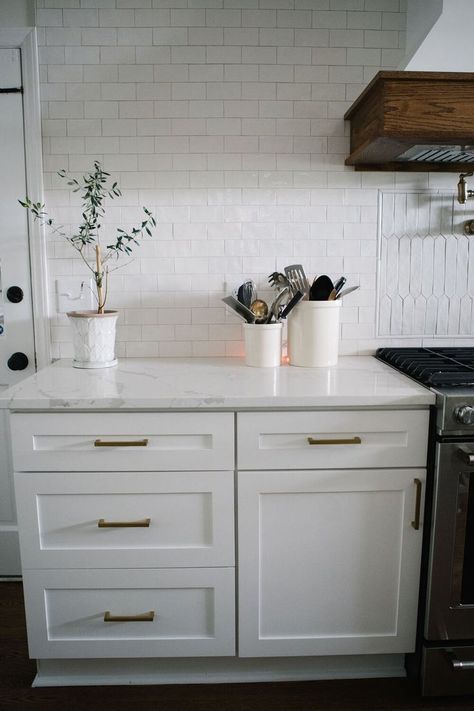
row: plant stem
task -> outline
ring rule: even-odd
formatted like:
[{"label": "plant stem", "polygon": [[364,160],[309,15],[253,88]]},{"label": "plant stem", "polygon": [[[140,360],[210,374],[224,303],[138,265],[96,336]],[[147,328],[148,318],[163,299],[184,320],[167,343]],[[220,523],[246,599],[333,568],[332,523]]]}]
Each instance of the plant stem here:
[{"label": "plant stem", "polygon": [[104,303],[102,293],[102,280],[103,276],[102,269],[101,258],[100,245],[97,244],[95,247],[96,257],[96,283],[97,287],[98,307],[98,313],[100,314],[104,313]]}]

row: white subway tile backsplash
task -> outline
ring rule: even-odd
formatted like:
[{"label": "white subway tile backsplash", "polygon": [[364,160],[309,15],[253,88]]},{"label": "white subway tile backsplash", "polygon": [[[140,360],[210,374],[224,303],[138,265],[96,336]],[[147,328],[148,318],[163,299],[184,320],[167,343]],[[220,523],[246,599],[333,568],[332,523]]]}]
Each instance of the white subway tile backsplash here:
[{"label": "white subway tile backsplash", "polygon": [[[81,100],[83,101],[101,99],[101,85],[97,83],[78,83],[76,84],[69,84],[65,87],[62,85],[58,85],[64,92],[64,87],[66,91],[65,98],[69,101]],[[56,86],[53,84],[48,84],[48,90],[47,94],[51,96],[51,91]]]},{"label": "white subway tile backsplash", "polygon": [[[349,11],[347,14],[347,27],[353,29],[365,29],[378,30],[382,29],[382,13],[380,12],[369,11],[363,12],[353,12]],[[405,16],[405,23],[406,21],[406,14]]]},{"label": "white subway tile backsplash", "polygon": [[347,17],[347,13],[343,11],[339,11],[331,10],[333,11],[315,10],[312,17],[312,25],[316,28],[339,29],[344,29],[348,26]]},{"label": "white subway tile backsplash", "polygon": [[171,46],[176,45],[185,45],[187,41],[187,28],[183,27],[164,27],[161,26],[157,27],[153,27],[152,38],[152,43],[155,45]]},{"label": "white subway tile backsplash", "polygon": [[98,27],[98,9],[69,9],[65,8],[63,11],[63,27]]},{"label": "white subway tile backsplash", "polygon": [[[48,45],[62,46],[63,47],[68,46],[81,45],[81,29],[73,28],[75,29],[65,29],[52,26],[54,27],[47,27],[45,34],[45,44]],[[41,38],[39,37],[37,42],[41,45]]]},{"label": "white subway tile backsplash", "polygon": [[[162,7],[162,9],[151,9],[153,10],[145,9],[144,10],[136,9],[134,15],[134,23],[136,27],[165,27],[171,25],[171,17],[169,8]],[[124,26],[133,26],[133,21],[129,24]],[[159,7],[163,3],[158,3]]]},{"label": "white subway tile backsplash", "polygon": [[259,30],[256,28],[224,28],[224,44],[237,46],[240,48],[253,45],[267,45],[273,43],[267,42],[259,42]]},{"label": "white subway tile backsplash", "polygon": [[38,27],[63,27],[63,17],[61,9],[39,9],[39,7],[36,11],[36,23]]},{"label": "white subway tile backsplash", "polygon": [[223,10],[219,9],[206,9],[205,18],[205,22],[208,27],[240,27],[242,24],[242,12],[238,9],[227,9]]},{"label": "white subway tile backsplash", "polygon": [[277,21],[277,17],[276,10],[256,10],[248,9],[250,10],[243,9],[241,16],[241,23],[243,27],[267,27],[269,28],[276,27]]},{"label": "white subway tile backsplash", "polygon": [[[38,48],[38,52],[40,61],[43,65],[52,64],[64,64],[65,60],[65,47],[58,47],[54,46],[48,47],[43,46]],[[44,96],[41,98],[45,98]]]},{"label": "white subway tile backsplash", "polygon": [[206,26],[206,16],[205,9],[171,9],[171,25],[189,28],[187,27]]},{"label": "white subway tile backsplash", "polygon": [[51,137],[49,145],[51,154],[64,154],[62,155],[79,154],[84,153],[85,145],[85,137]]},{"label": "white subway tile backsplash", "polygon": [[[102,122],[102,135],[107,136],[133,136],[137,134],[137,122],[133,119],[107,119]],[[91,135],[98,135],[96,134],[88,134]]]},{"label": "white subway tile backsplash", "polygon": [[385,30],[378,31],[376,30],[366,30],[364,33],[364,47],[391,48],[399,48],[399,35],[397,31]]},{"label": "white subway tile backsplash", "polygon": [[[80,215],[80,197],[68,193],[55,171],[64,167],[81,174],[98,158],[121,184],[123,196],[107,213],[103,236],[110,236],[114,225],[132,226],[141,219],[141,205],[149,207],[158,218],[155,234],[134,251],[134,259],[111,277],[110,303],[121,309],[118,337],[118,356],[137,357],[243,355],[241,323],[219,300],[250,276],[255,280],[262,296],[271,297],[266,275],[292,261],[302,261],[310,277],[325,271],[335,278],[345,271],[349,283],[362,285],[343,309],[341,353],[368,351],[376,346],[375,324],[378,196],[380,188],[448,188],[426,174],[358,173],[343,165],[348,149],[348,127],[342,115],[376,70],[394,67],[401,61],[405,10],[396,0],[50,0],[38,9],[45,184],[47,205],[68,225]],[[48,243],[50,277],[85,274],[81,260],[71,255],[69,246],[56,239]],[[53,313],[53,351],[58,356],[71,355],[67,321]],[[465,329],[470,318],[460,311],[459,319]],[[417,207],[420,221],[425,213]]]}]

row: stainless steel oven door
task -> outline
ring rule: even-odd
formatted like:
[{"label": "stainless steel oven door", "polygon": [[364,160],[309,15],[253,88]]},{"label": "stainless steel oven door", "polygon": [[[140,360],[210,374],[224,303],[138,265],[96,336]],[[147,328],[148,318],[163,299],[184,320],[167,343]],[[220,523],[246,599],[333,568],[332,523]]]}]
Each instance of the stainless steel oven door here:
[{"label": "stainless steel oven door", "polygon": [[433,519],[432,524],[425,623],[425,639],[430,640],[465,640],[474,639],[474,442],[437,443],[434,490]]}]

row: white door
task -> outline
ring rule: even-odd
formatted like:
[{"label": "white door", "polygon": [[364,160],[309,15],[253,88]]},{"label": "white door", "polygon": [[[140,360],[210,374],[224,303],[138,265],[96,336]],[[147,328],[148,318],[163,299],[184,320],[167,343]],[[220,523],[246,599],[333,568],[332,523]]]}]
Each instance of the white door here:
[{"label": "white door", "polygon": [[[26,191],[21,64],[20,49],[0,49],[0,287],[0,391],[6,387],[33,373],[35,369],[34,336],[33,326],[27,222],[26,212],[17,201],[25,197]],[[19,561],[10,459],[7,447],[5,417],[0,419],[0,512],[0,576],[19,574]]]},{"label": "white door", "polygon": [[268,656],[401,653],[413,651],[415,641],[422,534],[422,525],[417,526],[417,504],[422,505],[420,482],[424,481],[425,472],[421,469],[346,470],[238,472],[239,606],[239,655],[247,657]]}]

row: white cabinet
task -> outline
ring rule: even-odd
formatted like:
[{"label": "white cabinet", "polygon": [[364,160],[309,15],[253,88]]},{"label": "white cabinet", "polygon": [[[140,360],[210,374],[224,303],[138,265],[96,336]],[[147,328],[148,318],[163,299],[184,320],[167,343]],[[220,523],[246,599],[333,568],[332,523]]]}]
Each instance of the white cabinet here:
[{"label": "white cabinet", "polygon": [[44,413],[40,415],[29,413],[17,413],[12,417],[11,428],[12,443],[15,471],[142,471],[213,470],[234,469],[234,434],[232,413],[112,413]]},{"label": "white cabinet", "polygon": [[235,655],[234,492],[234,430],[232,414],[190,413],[31,414],[14,413],[11,418],[16,490],[30,655],[44,659],[72,658],[218,656]]},{"label": "white cabinet", "polygon": [[[12,413],[11,427],[30,654],[61,671],[61,660],[101,660],[122,658],[124,666],[145,657],[235,657],[235,605],[238,600],[239,657],[273,657],[400,654],[414,649],[421,546],[428,416],[427,410],[370,410],[210,412]],[[238,526],[238,595],[235,587],[234,530]],[[235,659],[225,663],[240,663],[248,672],[250,661]],[[233,497],[237,484],[238,506]]]},{"label": "white cabinet", "polygon": [[44,570],[28,571],[25,588],[25,604],[28,615],[28,630],[29,650],[32,657],[48,659],[80,658],[225,656],[234,653],[234,571],[230,568],[197,568],[192,569]]},{"label": "white cabinet", "polygon": [[243,413],[238,415],[238,445],[237,456],[239,469],[298,469],[426,466],[426,456],[428,417],[427,412],[412,410],[402,411],[346,410],[342,411]]},{"label": "white cabinet", "polygon": [[15,474],[21,535],[23,568],[35,568],[193,567],[234,565],[233,504],[233,472],[23,472]]},{"label": "white cabinet", "polygon": [[415,469],[349,470],[239,472],[238,485],[239,529],[239,648],[241,656],[273,656],[384,653],[408,652],[414,650],[422,532],[411,525],[415,518],[416,499],[419,486],[414,479],[424,482],[424,471]]},{"label": "white cabinet", "polygon": [[[21,574],[21,567],[17,525],[16,520],[12,462],[10,448],[10,441],[8,421],[8,411],[0,408],[0,576],[17,576]],[[0,396],[3,389],[0,384]]]},{"label": "white cabinet", "polygon": [[407,653],[414,650],[422,537],[422,520],[428,421],[428,414],[420,411],[394,412],[243,413],[238,415],[238,478],[239,652],[241,656],[267,656]]}]

